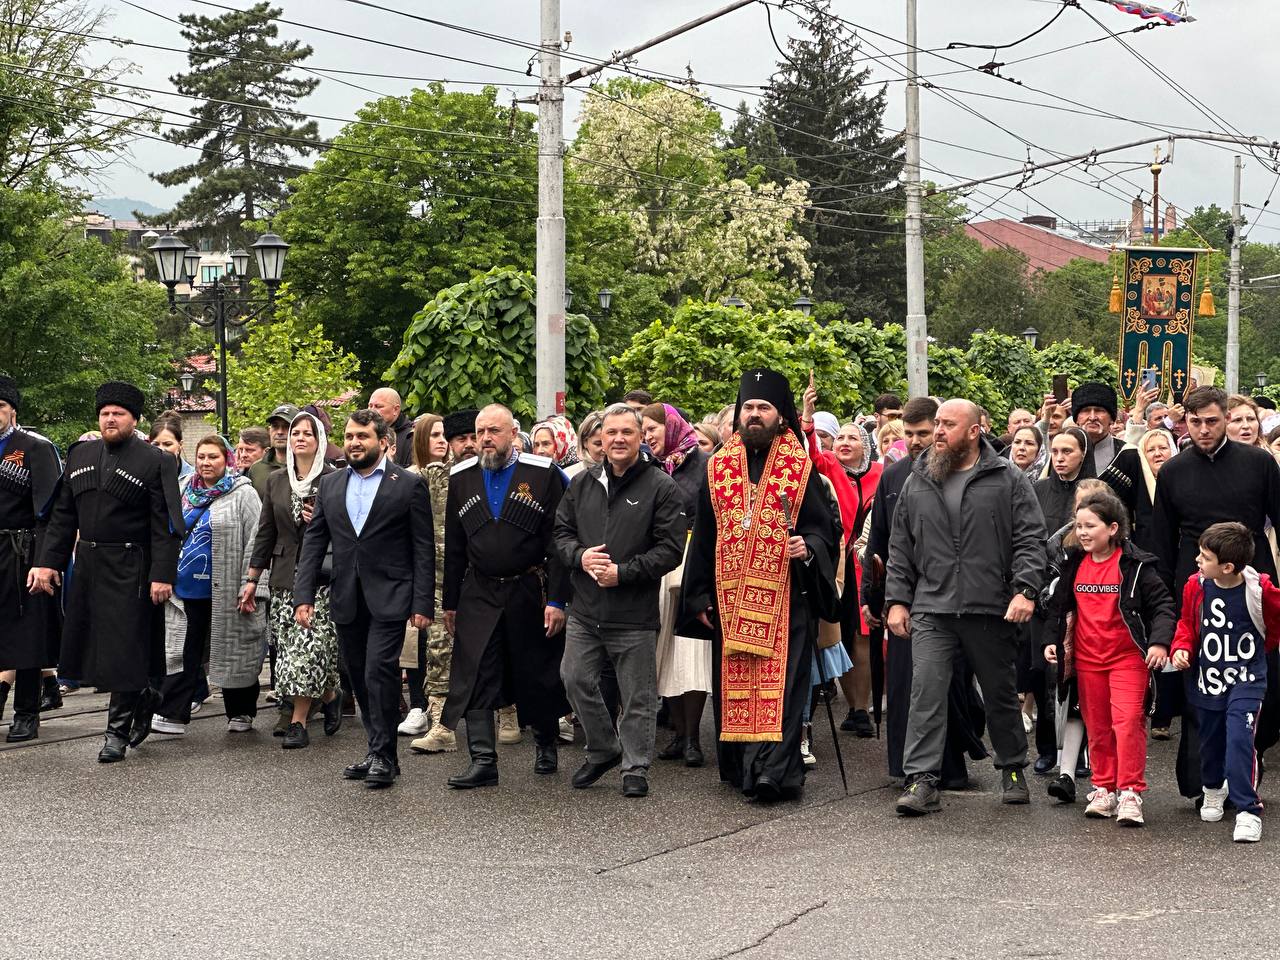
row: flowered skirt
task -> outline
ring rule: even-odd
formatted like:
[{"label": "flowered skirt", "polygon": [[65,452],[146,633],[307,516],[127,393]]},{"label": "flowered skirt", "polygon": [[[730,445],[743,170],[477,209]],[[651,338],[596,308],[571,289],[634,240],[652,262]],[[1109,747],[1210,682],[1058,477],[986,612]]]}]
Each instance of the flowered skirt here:
[{"label": "flowered skirt", "polygon": [[276,668],[276,689],[282,697],[320,697],[327,691],[337,688],[339,683],[337,631],[330,615],[330,592],[327,586],[317,588],[313,628],[302,628],[294,618],[294,601],[290,590],[272,590],[270,602],[271,632],[278,649]]}]

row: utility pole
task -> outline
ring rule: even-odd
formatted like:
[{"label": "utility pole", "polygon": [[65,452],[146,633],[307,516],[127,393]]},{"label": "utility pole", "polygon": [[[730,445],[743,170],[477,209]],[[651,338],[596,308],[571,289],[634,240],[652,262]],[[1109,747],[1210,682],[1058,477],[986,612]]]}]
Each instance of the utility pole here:
[{"label": "utility pole", "polygon": [[578,69],[566,77],[561,78],[560,53],[562,46],[560,0],[540,0],[540,83],[538,95],[538,212],[536,238],[536,407],[539,419],[565,412],[565,224],[563,206],[563,172],[564,86],[604,70],[664,41],[741,8],[754,4],[758,0],[737,0],[649,40],[613,55],[610,59]]},{"label": "utility pole", "polygon": [[905,233],[907,311],[906,322],[908,391],[911,399],[928,395],[927,334],[924,295],[924,264],[920,167],[920,116],[917,64],[917,0],[906,0],[906,30],[907,60],[905,152],[905,186],[906,200]]},{"label": "utility pole", "polygon": [[563,208],[563,88],[560,73],[560,0],[540,0],[540,85],[538,97],[538,213],[536,229],[536,408],[540,420],[563,412],[565,408],[565,224]]},{"label": "utility pole", "polygon": [[1240,293],[1241,189],[1242,157],[1236,154],[1234,161],[1232,223],[1232,236],[1230,250],[1227,332],[1225,363],[1225,381],[1227,394],[1239,393],[1239,331]]}]

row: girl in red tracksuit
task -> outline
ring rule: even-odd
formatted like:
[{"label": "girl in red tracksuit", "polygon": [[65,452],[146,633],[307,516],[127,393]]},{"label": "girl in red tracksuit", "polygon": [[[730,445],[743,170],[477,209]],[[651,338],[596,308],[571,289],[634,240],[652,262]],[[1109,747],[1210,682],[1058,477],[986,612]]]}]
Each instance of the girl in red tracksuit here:
[{"label": "girl in red tracksuit", "polygon": [[1081,547],[1072,549],[1062,567],[1044,635],[1046,661],[1060,664],[1065,676],[1073,671],[1077,680],[1081,712],[1087,732],[1094,787],[1085,812],[1088,818],[1116,818],[1119,825],[1142,826],[1142,794],[1145,790],[1146,712],[1153,668],[1158,670],[1167,660],[1176,622],[1173,598],[1156,570],[1155,558],[1127,540],[1127,509],[1110,492],[1090,495],[1075,510],[1075,533]]}]

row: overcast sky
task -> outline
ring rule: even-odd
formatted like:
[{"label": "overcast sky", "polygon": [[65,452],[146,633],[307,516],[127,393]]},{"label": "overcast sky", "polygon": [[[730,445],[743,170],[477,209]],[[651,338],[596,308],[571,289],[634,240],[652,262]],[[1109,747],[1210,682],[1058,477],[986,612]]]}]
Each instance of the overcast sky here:
[{"label": "overcast sky", "polygon": [[[934,79],[981,116],[975,116],[928,89],[921,92],[924,175],[941,183],[996,174],[1021,166],[1030,140],[1035,160],[1161,135],[1173,126],[1221,131],[1232,128],[1208,118],[1113,39],[1104,40],[1007,66],[1001,71],[1024,87],[972,71]],[[1125,41],[1181,86],[1182,90],[1245,134],[1280,140],[1275,92],[1280,80],[1274,45],[1280,34],[1280,3],[1237,0],[1196,0],[1188,6],[1197,22],[1125,35]],[[286,19],[518,70],[510,74],[282,24],[281,34],[302,39],[316,48],[310,65],[456,81],[489,81],[527,97],[523,73],[530,51],[336,0],[277,0]],[[984,187],[969,202],[986,217],[1053,212],[1073,221],[1124,220],[1139,186],[1149,199],[1151,146],[1107,156],[1119,164],[1074,170],[1005,195],[1017,177]],[[752,85],[758,93],[779,60],[768,31],[764,7],[753,4],[639,56],[638,68],[683,75],[687,69],[707,84]],[[570,52],[595,58],[628,47],[721,5],[724,0],[562,0],[562,28],[574,34]],[[950,42],[1008,43],[1048,22],[1060,6],[1055,0],[920,0],[919,47],[944,49]],[[1230,205],[1233,149],[1182,141],[1161,176],[1161,195],[1188,211],[1201,204]],[[380,4],[530,42],[538,41],[538,0],[377,0]],[[146,172],[190,161],[190,151],[144,140],[136,146],[132,164],[110,169],[97,193],[167,204],[181,195],[151,181]],[[833,12],[867,31],[865,54],[902,54],[906,0],[835,0]],[[1104,36],[1082,10],[1068,9],[1051,27],[1025,43],[993,54],[1005,63]],[[178,26],[156,15],[106,0],[112,35],[183,48]],[[137,84],[169,89],[168,77],[186,66],[183,54],[137,48],[122,51],[98,42],[93,49],[98,56],[127,55],[142,68]],[[350,117],[371,94],[326,79],[304,108],[333,117]],[[904,112],[903,58],[874,62],[874,77],[890,81],[886,126],[900,129]],[[987,62],[992,52],[970,49],[920,54],[920,74],[927,76]],[[1276,174],[1246,152],[1242,200],[1261,207],[1277,179]],[[1096,0],[1082,0],[1082,7],[1113,31],[1127,30],[1143,22]],[[214,16],[220,11],[189,0],[143,0],[143,6],[170,17],[188,11]],[[404,94],[413,81],[349,77],[354,82],[386,94]],[[779,41],[804,30],[790,12],[771,10]],[[998,100],[994,96],[1117,114],[1126,121]],[[1280,216],[1262,216],[1254,239],[1280,243]],[[730,108],[744,93],[707,85],[705,93]],[[171,109],[189,109],[180,97],[154,96],[153,103]],[[570,92],[566,112],[571,126],[583,95]],[[1093,180],[1119,172],[1129,181],[1113,176],[1101,190]],[[334,134],[339,124],[321,121],[322,133]],[[250,0],[227,0],[228,4],[247,8]],[[1280,188],[1272,206],[1280,213]]]}]

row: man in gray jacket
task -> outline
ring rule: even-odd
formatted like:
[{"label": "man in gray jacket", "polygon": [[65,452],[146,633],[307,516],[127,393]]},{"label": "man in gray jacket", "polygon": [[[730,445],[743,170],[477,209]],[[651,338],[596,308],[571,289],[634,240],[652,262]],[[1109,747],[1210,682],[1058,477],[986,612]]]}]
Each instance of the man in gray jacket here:
[{"label": "man in gray jacket", "polygon": [[1026,764],[1027,744],[1016,692],[1017,625],[1030,619],[1044,574],[1045,521],[1029,480],[981,436],[979,407],[969,401],[954,399],[939,407],[933,447],[917,460],[897,502],[890,541],[886,588],[887,624],[895,634],[912,638],[913,677],[904,762],[907,785],[895,808],[901,816],[921,815],[940,810],[938,786],[947,723],[947,696],[956,651],[962,650],[975,672],[983,692],[989,732],[1002,778],[1002,802],[1029,803],[1029,794],[1022,771]]},{"label": "man in gray jacket", "polygon": [[[642,798],[648,793],[647,776],[654,744],[657,708],[656,641],[659,619],[658,591],[663,576],[681,563],[689,525],[676,483],[645,454],[641,453],[641,417],[623,403],[605,409],[601,428],[605,459],[574,477],[557,510],[553,539],[563,561],[572,572],[573,598],[570,605],[561,673],[566,692],[586,735],[587,760],[571,779],[575,789],[588,788],[613,767],[622,764],[623,795]],[[598,684],[607,657],[614,664],[622,700],[622,718],[616,734]]]}]

